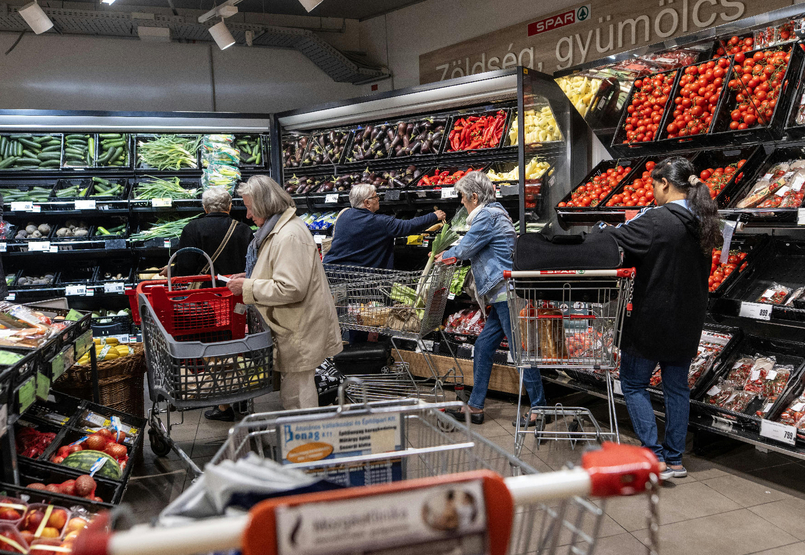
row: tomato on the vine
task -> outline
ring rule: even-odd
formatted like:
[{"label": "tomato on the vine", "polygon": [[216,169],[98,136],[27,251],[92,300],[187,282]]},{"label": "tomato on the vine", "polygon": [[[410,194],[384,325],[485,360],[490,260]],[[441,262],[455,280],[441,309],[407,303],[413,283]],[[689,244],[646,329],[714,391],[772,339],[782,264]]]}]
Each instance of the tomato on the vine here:
[{"label": "tomato on the vine", "polygon": [[[699,173],[699,177],[709,188],[711,197],[715,199],[718,195],[732,178],[736,171],[745,164],[746,160],[743,159],[734,164],[731,164],[725,167],[714,168],[708,168],[703,170]],[[739,180],[744,176],[740,172],[737,179]]]},{"label": "tomato on the vine", "polygon": [[730,64],[729,58],[721,58],[685,68],[679,82],[677,95],[674,99],[675,107],[670,121],[665,130],[668,138],[682,137],[706,133],[709,129],[716,110],[721,90],[724,82],[723,77]]},{"label": "tomato on the vine", "polygon": [[737,269],[739,273],[746,267],[745,258],[749,254],[736,249],[730,250],[727,263],[722,264],[720,261],[722,252],[721,249],[714,249],[712,254],[710,275],[708,281],[709,292],[713,292],[717,290],[728,276]]},{"label": "tomato on the vine", "polygon": [[605,206],[612,207],[620,207],[647,206],[654,203],[654,194],[651,173],[657,163],[653,161],[648,161],[640,177],[624,187],[611,197]]},{"label": "tomato on the vine", "polygon": [[731,38],[724,42],[724,46],[717,48],[713,56],[714,59],[727,55],[741,55],[745,52],[748,52],[754,49],[754,37],[747,37],[743,39],[737,36],[732,36]]},{"label": "tomato on the vine", "polygon": [[729,129],[734,130],[747,129],[756,125],[768,125],[774,112],[790,57],[790,45],[784,49],[772,48],[752,52],[735,54],[731,78],[727,84],[733,93],[736,105],[730,113]]}]

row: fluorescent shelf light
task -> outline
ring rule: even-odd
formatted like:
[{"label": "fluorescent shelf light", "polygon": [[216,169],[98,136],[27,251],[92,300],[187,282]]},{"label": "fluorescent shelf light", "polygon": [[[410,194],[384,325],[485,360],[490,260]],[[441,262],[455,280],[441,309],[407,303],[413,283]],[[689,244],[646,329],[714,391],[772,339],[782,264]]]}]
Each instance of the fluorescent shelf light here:
[{"label": "fluorescent shelf light", "polygon": [[155,27],[151,27],[140,25],[138,28],[138,35],[140,39],[144,41],[161,42],[170,42],[170,28]]},{"label": "fluorescent shelf light", "polygon": [[29,26],[37,35],[45,32],[53,27],[53,23],[38,4],[34,1],[20,8],[18,12]]},{"label": "fluorescent shelf light", "polygon": [[320,4],[321,4],[323,0],[299,0],[300,4],[305,8],[307,12],[310,12]]},{"label": "fluorescent shelf light", "polygon": [[225,50],[235,44],[236,41],[226,26],[223,18],[221,21],[209,29],[210,33],[218,46],[221,50]]},{"label": "fluorescent shelf light", "polygon": [[114,0],[101,0],[101,4],[102,3],[110,5],[114,3],[116,1]]}]

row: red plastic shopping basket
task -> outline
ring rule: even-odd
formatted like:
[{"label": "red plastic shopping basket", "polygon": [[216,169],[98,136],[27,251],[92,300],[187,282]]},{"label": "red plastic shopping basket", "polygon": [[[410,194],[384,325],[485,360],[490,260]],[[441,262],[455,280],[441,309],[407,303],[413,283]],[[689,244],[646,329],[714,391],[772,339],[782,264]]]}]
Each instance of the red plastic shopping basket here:
[{"label": "red plastic shopping basket", "polygon": [[209,342],[226,341],[245,337],[246,323],[245,311],[236,311],[236,305],[244,303],[241,295],[235,295],[226,287],[221,287],[198,289],[189,289],[191,284],[201,282],[209,282],[210,275],[171,278],[172,291],[167,290],[167,280],[144,281],[137,285],[136,289],[127,290],[135,324],[140,325],[141,320],[137,303],[140,293],[145,294],[161,324],[177,341],[196,341]]}]

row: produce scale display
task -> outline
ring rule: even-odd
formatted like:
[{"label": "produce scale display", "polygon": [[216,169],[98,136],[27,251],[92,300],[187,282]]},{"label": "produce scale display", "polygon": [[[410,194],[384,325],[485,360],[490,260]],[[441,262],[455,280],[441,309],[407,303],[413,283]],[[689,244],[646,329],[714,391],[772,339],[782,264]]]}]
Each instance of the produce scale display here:
[{"label": "produce scale display", "polygon": [[[805,147],[801,141],[805,136],[805,44],[799,38],[805,25],[803,14],[783,9],[777,19],[771,12],[739,33],[734,28],[690,38],[684,46],[671,51],[659,44],[640,53],[569,69],[557,78],[567,92],[588,87],[597,90],[575,95],[574,104],[613,157],[597,164],[586,178],[568,184],[568,193],[554,205],[560,225],[568,229],[604,222],[617,225],[636,216],[642,208],[654,206],[651,169],[668,155],[688,158],[718,206],[723,223],[723,244],[712,251],[709,284],[710,300],[707,325],[690,376],[692,407],[691,423],[699,439],[709,434],[725,435],[805,459],[804,405],[805,361],[800,348],[805,336],[805,237],[799,232],[805,228]],[[605,385],[602,376],[592,372],[569,371],[560,381],[599,393]],[[657,411],[663,412],[659,370],[650,381]],[[767,423],[782,423],[792,428],[785,441],[772,436]]]}]

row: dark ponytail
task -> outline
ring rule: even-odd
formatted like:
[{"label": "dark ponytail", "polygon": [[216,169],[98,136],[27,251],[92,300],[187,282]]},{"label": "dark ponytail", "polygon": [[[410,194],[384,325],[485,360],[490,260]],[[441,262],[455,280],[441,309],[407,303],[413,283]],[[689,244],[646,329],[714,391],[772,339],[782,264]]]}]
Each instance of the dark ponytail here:
[{"label": "dark ponytail", "polygon": [[721,241],[717,206],[715,201],[711,198],[709,189],[705,183],[696,176],[693,166],[689,160],[681,157],[671,157],[658,162],[650,175],[654,181],[661,181],[664,177],[677,190],[684,192],[690,208],[699,220],[700,242],[701,248],[704,253],[709,254]]}]

